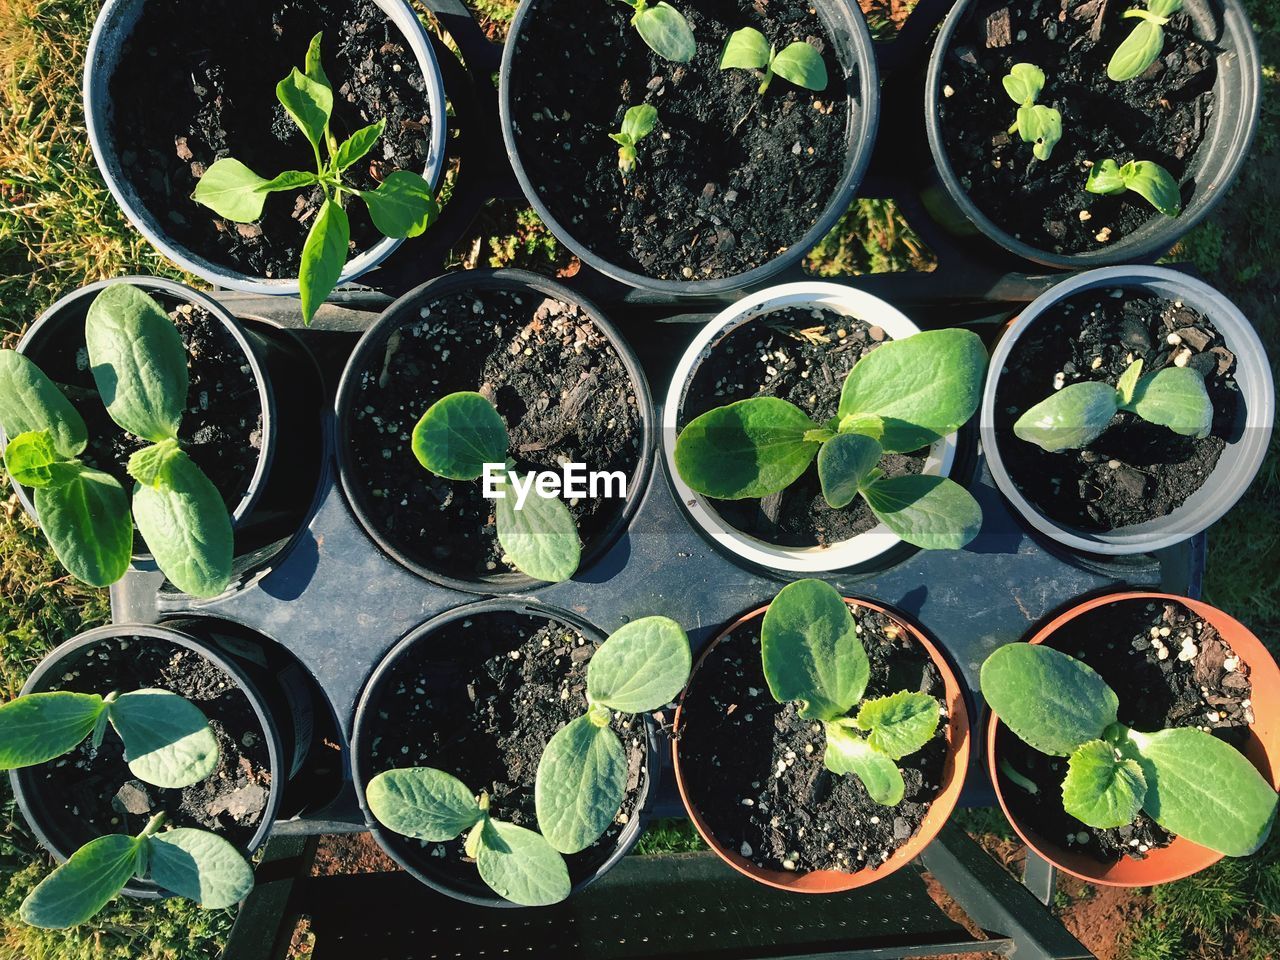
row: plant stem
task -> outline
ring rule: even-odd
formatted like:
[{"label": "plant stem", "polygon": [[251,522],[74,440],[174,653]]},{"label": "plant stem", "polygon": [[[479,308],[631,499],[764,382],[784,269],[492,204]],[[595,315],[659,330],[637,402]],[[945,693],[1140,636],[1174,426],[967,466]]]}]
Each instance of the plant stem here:
[{"label": "plant stem", "polygon": [[139,836],[142,837],[151,837],[157,833],[167,820],[167,814],[162,811],[151,818],[147,825]]}]

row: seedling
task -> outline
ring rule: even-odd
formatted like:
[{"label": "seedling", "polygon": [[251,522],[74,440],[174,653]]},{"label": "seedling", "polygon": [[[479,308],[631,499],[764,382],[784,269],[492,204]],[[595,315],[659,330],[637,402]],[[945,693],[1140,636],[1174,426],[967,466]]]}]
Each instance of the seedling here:
[{"label": "seedling", "polygon": [[0,351],[0,424],[9,440],[5,453],[6,469],[19,484],[33,488],[39,523],[60,561],[76,578],[99,588],[118,581],[128,569],[132,552],[134,520],[157,565],[177,588],[197,597],[218,596],[230,582],[233,551],[232,524],[220,492],[181,447],[178,433],[188,394],[187,352],[178,331],[159,304],[141,290],[124,283],[106,287],[91,304],[84,324],[87,352],[98,393],[113,421],[129,434],[151,443],[132,455],[126,469],[138,483],[133,496],[133,518],[123,487],[116,479],[77,460],[89,444],[86,423],[58,387],[31,360],[13,351]]},{"label": "seedling", "polygon": [[1093,669],[1073,657],[1041,645],[1018,643],[999,648],[981,667],[981,690],[991,708],[1014,734],[1034,749],[1051,756],[1069,758],[1061,790],[1065,812],[1089,826],[1102,830],[1126,826],[1143,810],[1167,831],[1229,856],[1246,856],[1256,851],[1267,838],[1277,809],[1277,794],[1241,752],[1194,726],[1141,733],[1118,722],[1119,697]]},{"label": "seedling", "polygon": [[[340,144],[329,128],[335,95],[321,63],[321,33],[311,39],[303,73],[296,68],[276,86],[276,97],[313,147],[316,171],[288,170],[269,180],[259,176],[239,160],[229,157],[217,160],[199,180],[193,199],[235,223],[249,223],[261,218],[267,194],[319,186],[324,198],[304,244],[298,273],[303,320],[307,325],[337,283],[349,256],[350,226],[343,198],[357,195],[365,204],[375,227],[387,237],[402,239],[422,235],[440,213],[429,182],[411,171],[393,171],[372,191],[354,189],[343,182],[343,173],[369,154],[385,130],[386,118],[360,129]],[[328,159],[322,159],[322,144]]]},{"label": "seedling", "polygon": [[1139,194],[1161,213],[1170,217],[1177,217],[1181,209],[1181,198],[1178,183],[1169,172],[1153,161],[1142,160],[1130,161],[1121,166],[1112,159],[1105,159],[1090,168],[1085,187],[1088,192],[1106,195],[1117,195],[1129,190]]},{"label": "seedling", "polygon": [[619,170],[624,174],[630,173],[635,167],[637,160],[637,145],[652,132],[658,122],[658,110],[651,105],[644,104],[629,108],[624,116],[620,132],[608,134],[610,138],[619,145]]},{"label": "seedling", "polygon": [[933,737],[942,714],[937,699],[924,693],[904,690],[874,699],[862,700],[870,678],[870,663],[858,634],[860,630],[842,596],[823,580],[800,580],[785,587],[770,604],[762,624],[761,643],[764,672],[773,698],[780,703],[797,701],[800,717],[821,722],[826,734],[825,767],[838,775],[856,775],[876,803],[892,807],[903,799],[906,785],[895,761],[921,750]]},{"label": "seedling", "polygon": [[1045,75],[1039,67],[1029,63],[1017,63],[1011,68],[1010,73],[1002,78],[1002,84],[1007,94],[1018,106],[1015,122],[1008,129],[1009,134],[1018,133],[1024,143],[1033,143],[1033,156],[1042,161],[1047,161],[1062,136],[1062,119],[1060,111],[1035,102],[1045,86]]},{"label": "seedling", "polygon": [[1140,19],[1130,34],[1117,48],[1108,64],[1107,75],[1112,81],[1123,82],[1141,75],[1160,55],[1164,40],[1164,27],[1172,16],[1182,8],[1183,0],[1146,0],[1146,8],[1136,7],[1125,11],[1123,17]]},{"label": "seedling", "polygon": [[925,549],[960,549],[975,537],[981,524],[981,510],[974,498],[950,478],[928,475],[885,476],[877,465],[883,454],[915,451],[956,430],[972,416],[979,402],[987,358],[980,339],[970,331],[940,329],[885,343],[860,359],[845,379],[837,415],[821,426],[790,402],[774,397],[754,397],[706,412],[687,425],[676,440],[675,461],[679,476],[697,493],[719,500],[762,498],[786,489],[804,474],[816,456],[823,495],[830,506],[840,510],[861,494],[877,518],[902,539]]},{"label": "seedling", "polygon": [[765,71],[758,92],[762,95],[766,93],[776,74],[798,86],[814,91],[824,91],[828,84],[827,70],[821,55],[812,45],[803,41],[794,41],[778,53],[775,45],[771,45],[760,31],[747,27],[734,32],[727,41],[720,63],[721,70],[736,68]]},{"label": "seedling", "polygon": [[1118,411],[1129,411],[1148,422],[1166,427],[1180,435],[1201,438],[1207,436],[1212,426],[1214,410],[1201,375],[1193,369],[1173,366],[1142,377],[1143,360],[1137,359],[1125,370],[1115,387],[1103,381],[1089,381],[1068,385],[1026,411],[1014,424],[1014,433],[1020,439],[1034,443],[1049,452],[1085,448],[1106,431]]},{"label": "seedling", "polygon": [[461,781],[449,774],[433,768],[410,768],[382,772],[371,780],[364,794],[371,813],[383,826],[405,837],[432,842],[451,841],[466,832],[465,854],[474,860],[483,881],[501,897],[524,906],[546,906],[566,899],[572,887],[563,857],[538,833],[489,816],[490,797],[482,792],[478,799]]},{"label": "seedling", "polygon": [[587,712],[556,732],[544,750],[538,766],[535,795],[539,827],[549,843],[563,854],[575,853],[587,848],[604,833],[619,811],[625,795],[628,767],[624,745],[609,726],[613,713],[640,714],[655,711],[672,700],[686,684],[692,663],[688,638],[678,624],[665,617],[653,616],[634,621],[614,632],[594,653],[587,667]]},{"label": "seedling", "polygon": [[634,12],[631,22],[645,43],[658,55],[670,61],[686,63],[692,60],[696,53],[696,42],[692,31],[683,15],[675,8],[663,0],[654,4],[648,0],[619,0],[633,8]]},{"label": "seedling", "polygon": [[[494,501],[496,533],[501,546],[516,568],[532,578],[551,582],[567,581],[578,569],[581,548],[574,519],[560,497],[546,495],[539,489],[527,489],[522,506],[507,476],[516,466],[509,458],[509,436],[502,418],[487,398],[476,392],[459,392],[447,396],[432,405],[417,424],[412,434],[412,449],[420,464],[433,474],[452,480],[476,480],[485,474],[485,464],[505,464],[498,497]],[[524,482],[532,484],[532,475],[527,475]]]}]

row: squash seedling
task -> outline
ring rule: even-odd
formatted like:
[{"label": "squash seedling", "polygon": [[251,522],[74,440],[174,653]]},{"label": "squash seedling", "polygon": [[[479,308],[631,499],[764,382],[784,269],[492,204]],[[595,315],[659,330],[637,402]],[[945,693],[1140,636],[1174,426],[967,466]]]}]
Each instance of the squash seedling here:
[{"label": "squash seedling", "polygon": [[587,712],[555,733],[540,758],[534,790],[539,829],[554,848],[565,854],[581,852],[597,840],[617,816],[625,795],[628,773],[627,757],[621,740],[609,726],[613,713],[638,714],[653,712],[673,700],[687,682],[692,663],[688,637],[678,624],[665,617],[653,616],[631,622],[617,630],[594,652],[587,668]]},{"label": "squash seedling", "polygon": [[1107,75],[1112,81],[1123,82],[1139,76],[1161,55],[1164,39],[1164,27],[1172,16],[1182,8],[1183,0],[1146,0],[1146,7],[1134,7],[1124,12],[1123,16],[1127,18],[1139,18],[1140,21],[1116,49],[1108,64]]},{"label": "squash seedling", "polygon": [[827,70],[821,55],[810,43],[796,40],[779,52],[775,45],[771,45],[760,31],[748,27],[735,31],[729,38],[721,57],[720,70],[733,69],[764,70],[764,75],[758,91],[761,96],[766,93],[775,75],[780,76],[798,86],[814,91],[824,91],[828,84]]},{"label": "squash seedling", "polygon": [[1118,722],[1119,697],[1091,667],[1068,655],[1041,645],[1017,643],[1000,648],[983,663],[980,676],[981,690],[991,708],[1017,737],[1039,752],[1069,759],[1061,790],[1065,812],[1089,826],[1103,830],[1131,824],[1141,809],[1169,832],[1229,856],[1246,856],[1256,851],[1268,837],[1276,812],[1277,792],[1239,751],[1201,729],[1188,727],[1141,733]]},{"label": "squash seedling", "polygon": [[510,441],[504,421],[487,398],[477,392],[457,392],[434,403],[416,425],[412,435],[412,449],[420,464],[433,474],[450,480],[474,481],[484,476],[487,464],[505,464],[498,486],[499,497],[494,500],[496,535],[501,546],[518,570],[533,578],[550,582],[566,581],[578,570],[581,546],[573,517],[559,496],[545,495],[532,485],[532,474],[525,476],[526,486],[522,495],[510,479],[516,465],[509,458]]},{"label": "squash seedling", "polygon": [[288,170],[268,180],[230,156],[216,161],[201,178],[192,199],[235,223],[250,223],[260,218],[269,193],[319,186],[324,196],[303,247],[298,277],[304,324],[310,324],[315,312],[338,282],[350,250],[350,222],[343,204],[347,196],[359,197],[366,206],[374,226],[387,237],[401,239],[420,236],[440,214],[430,186],[422,176],[409,171],[393,171],[372,191],[355,189],[343,182],[343,173],[369,154],[385,130],[385,118],[360,129],[340,144],[329,128],[335,95],[321,63],[321,33],[314,36],[306,53],[305,72],[295,69],[275,87],[278,100],[313,147],[316,171]]},{"label": "squash seedling", "polygon": [[1039,67],[1029,63],[1016,63],[1002,80],[1002,84],[1007,94],[1018,106],[1015,122],[1007,129],[1009,134],[1018,133],[1024,143],[1033,143],[1033,156],[1042,161],[1047,161],[1062,136],[1062,119],[1060,111],[1035,102],[1045,86],[1045,75]]},{"label": "squash seedling", "polygon": [[663,0],[654,4],[647,0],[619,0],[633,8],[634,12],[631,22],[647,46],[660,56],[674,62],[687,63],[696,55],[696,42],[692,31],[683,15],[675,8]]},{"label": "squash seedling", "polygon": [[619,132],[609,134],[610,139],[619,145],[619,170],[624,174],[630,173],[637,163],[637,145],[654,130],[658,120],[658,110],[651,105],[644,104],[629,108],[626,112]]},{"label": "squash seedling", "polygon": [[234,532],[221,493],[182,448],[178,434],[188,395],[187,352],[177,328],[157,302],[138,288],[122,283],[104,288],[91,304],[84,324],[88,356],[97,390],[112,420],[128,433],[151,444],[132,454],[126,469],[138,483],[133,496],[133,521],[123,487],[111,475],[92,469],[77,459],[89,443],[85,421],[53,382],[31,360],[13,351],[0,351],[0,425],[10,439],[4,455],[7,470],[18,483],[33,488],[39,523],[58,557],[72,575],[93,586],[106,586],[122,578],[131,560],[134,521],[156,563],[174,585],[195,597],[220,595],[231,580]]},{"label": "squash seedling", "polygon": [[409,768],[382,772],[371,780],[364,794],[371,813],[380,824],[401,836],[431,842],[446,842],[466,833],[465,854],[474,860],[483,881],[500,896],[523,906],[546,906],[566,899],[572,886],[563,857],[539,833],[489,816],[490,797],[483,793],[477,798],[458,778],[434,768]]},{"label": "squash seedling", "polygon": [[858,634],[861,629],[840,594],[826,582],[810,579],[791,583],[778,594],[768,608],[762,624],[761,643],[764,672],[773,698],[779,703],[796,702],[801,717],[822,723],[826,737],[824,766],[837,775],[856,775],[874,802],[891,807],[904,799],[905,783],[896,761],[919,751],[933,738],[941,715],[939,701],[925,693],[903,690],[876,699],[862,700],[870,678],[870,662]]},{"label": "squash seedling", "polygon": [[776,397],[754,397],[708,411],[686,425],[677,439],[674,456],[678,474],[691,489],[704,496],[725,500],[761,498],[784,490],[804,474],[816,456],[823,496],[831,507],[841,509],[861,495],[877,518],[906,542],[927,549],[960,549],[972,540],[981,526],[981,509],[972,496],[952,479],[930,475],[884,476],[877,464],[885,453],[907,453],[924,447],[961,427],[977,409],[988,357],[979,337],[964,329],[920,332],[902,340],[886,342],[861,358],[846,377],[836,416],[820,426],[794,404]]},{"label": "squash seedling", "polygon": [[1141,160],[1130,161],[1121,166],[1112,159],[1105,159],[1091,166],[1084,189],[1089,192],[1102,195],[1119,195],[1127,190],[1135,192],[1146,200],[1161,213],[1170,217],[1177,217],[1181,209],[1181,199],[1178,183],[1169,172],[1153,161]]},{"label": "squash seedling", "polygon": [[1013,429],[1019,439],[1034,443],[1049,452],[1085,448],[1106,431],[1118,411],[1130,411],[1149,423],[1166,427],[1180,435],[1198,438],[1207,437],[1212,425],[1214,410],[1200,373],[1187,367],[1170,367],[1142,377],[1143,360],[1138,359],[1127,368],[1114,387],[1102,380],[1070,384],[1026,411],[1015,423]]}]

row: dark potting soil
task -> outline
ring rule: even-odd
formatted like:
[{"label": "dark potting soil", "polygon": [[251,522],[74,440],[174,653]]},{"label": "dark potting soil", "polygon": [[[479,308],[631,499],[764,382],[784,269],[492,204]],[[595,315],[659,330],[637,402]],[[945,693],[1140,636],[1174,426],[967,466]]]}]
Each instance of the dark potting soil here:
[{"label": "dark potting soil", "polygon": [[[477,794],[489,793],[492,817],[537,831],[534,789],[538,764],[546,744],[559,729],[586,712],[586,669],[596,644],[573,627],[547,618],[504,612],[489,612],[449,623],[419,643],[382,683],[369,715],[376,718],[369,763],[372,771],[427,766],[455,775]],[[633,816],[648,783],[645,723],[640,717],[615,717],[611,725],[626,747],[629,769],[626,798],[612,825],[593,846],[565,858],[574,882],[590,876],[613,851],[619,835]],[[404,840],[405,846],[469,883],[479,882],[473,863],[466,858],[461,838],[444,843]]]},{"label": "dark potting soil", "polygon": [[[711,409],[756,396],[779,397],[797,405],[819,424],[835,416],[845,378],[857,361],[889,338],[883,329],[826,308],[787,308],[754,318],[711,344],[687,388],[678,423],[679,428]],[[823,497],[815,459],[803,476],[781,493],[764,498],[735,501],[712,500],[720,517],[740,531],[771,543],[789,547],[830,546],[874,528],[879,522],[861,496],[842,509],[833,509]],[[928,449],[907,454],[888,454],[879,462],[888,477],[922,472]]]},{"label": "dark potting soil", "polygon": [[[1198,727],[1241,749],[1248,739],[1248,725],[1252,723],[1250,670],[1212,626],[1179,603],[1125,599],[1087,612],[1064,626],[1054,636],[1050,645],[1088,664],[1103,677],[1119,697],[1118,721],[1142,733],[1177,727]],[[1067,759],[1047,756],[1027,746],[1002,725],[997,736],[997,754],[1039,787],[1035,797],[1001,774],[1001,791],[1014,814],[1036,833],[1059,846],[1087,853],[1106,863],[1126,856],[1144,860],[1147,850],[1167,846],[1174,837],[1142,812],[1130,826],[1104,830],[1089,827],[1063,811],[1061,786],[1067,770]]]},{"label": "dark potting soil", "polygon": [[679,736],[680,763],[689,800],[697,808],[719,842],[763,868],[778,870],[855,872],[867,866],[877,867],[916,833],[941,785],[947,750],[945,693],[942,678],[925,651],[910,639],[910,634],[885,614],[852,607],[872,667],[866,699],[905,690],[922,691],[939,699],[943,715],[933,739],[920,751],[898,762],[906,785],[905,799],[891,808],[874,802],[857,776],[837,776],[824,767],[825,736],[821,724],[799,717],[795,704],[774,702],[763,673],[760,648],[761,618],[754,618],[719,643],[694,675],[683,702]]},{"label": "dark potting soil", "polygon": [[[694,61],[678,65],[653,53],[630,24],[630,7],[568,0],[539,0],[526,18],[518,40],[511,81],[513,120],[521,157],[538,194],[565,228],[595,253],[633,272],[666,280],[700,280],[737,275],[764,264],[803,238],[834,197],[848,152],[849,98],[856,93],[856,79],[846,82],[827,29],[808,0],[686,0],[678,5],[698,40]],[[830,80],[826,90],[812,93],[777,76],[765,96],[758,95],[759,71],[719,69],[720,55],[729,34],[750,25],[781,48],[796,40],[807,40],[823,54]],[[639,163],[628,176],[619,171],[617,146],[607,135],[619,130],[628,107],[649,103],[660,111],[657,128],[639,144]]]},{"label": "dark potting soil", "polygon": [[217,769],[206,779],[183,789],[164,789],[135,779],[126,766],[121,738],[109,727],[101,746],[95,753],[89,739],[65,757],[42,765],[30,771],[37,790],[37,807],[67,832],[76,846],[104,833],[139,833],[156,813],[166,812],[169,825],[207,829],[243,848],[247,846],[268,808],[272,779],[267,738],[249,700],[226,672],[195,652],[153,637],[117,637],[99,642],[62,667],[61,675],[49,678],[49,689],[102,694],[148,688],[164,689],[184,697],[203,710],[217,737],[220,753]]},{"label": "dark potting soil", "polygon": [[[1059,523],[1085,530],[1114,530],[1170,514],[1205,483],[1227,444],[1238,432],[1239,388],[1234,378],[1235,358],[1212,321],[1179,301],[1118,290],[1092,290],[1070,298],[1046,312],[1019,341],[1000,377],[995,404],[995,422],[1006,467],[1021,491],[1043,513]],[[1127,412],[1119,412],[1106,432],[1085,449],[1051,453],[1013,436],[1012,425],[1022,413],[1053,393],[1057,385],[1096,380],[1115,384],[1129,364],[1140,357],[1144,376],[1178,363],[1200,371],[1215,409],[1211,435],[1202,439],[1182,436]]]},{"label": "dark potting soil", "polygon": [[[1001,228],[1034,247],[1064,255],[1110,247],[1161,214],[1134,192],[1105,197],[1084,190],[1090,164],[1106,159],[1156,161],[1181,183],[1184,205],[1196,189],[1194,181],[1183,182],[1214,119],[1216,59],[1205,39],[1203,18],[1198,23],[1185,10],[1173,16],[1166,28],[1162,55],[1141,76],[1123,83],[1112,82],[1105,71],[1114,50],[1140,21],[1122,16],[1133,4],[1109,0],[986,0],[976,3],[955,34],[942,71],[941,130],[952,167],[975,205]],[[1039,162],[1017,133],[1007,133],[1018,108],[1003,89],[1001,80],[1018,61],[1032,63],[1045,71],[1046,85],[1037,101],[1062,112],[1063,136],[1047,161]]]},{"label": "dark potting soil", "polygon": [[[373,0],[170,0],[146,4],[110,84],[113,107],[112,136],[126,176],[144,205],[173,239],[197,254],[235,271],[267,278],[296,278],[302,247],[323,199],[321,188],[269,194],[263,218],[252,224],[235,224],[190,199],[198,180],[215,161],[231,155],[267,179],[287,169],[315,171],[313,148],[276,99],[275,86],[296,66],[301,70],[311,37],[323,30],[323,66],[335,92],[331,130],[340,142],[360,128],[385,118],[388,126],[370,154],[343,174],[349,186],[368,190],[397,170],[423,171],[428,160],[430,119],[424,77],[406,40]],[[353,255],[369,248],[381,238],[361,202],[349,203]]]},{"label": "dark potting soil", "polygon": [[[533,290],[503,290],[459,293],[423,303],[421,318],[391,336],[386,352],[370,360],[347,415],[357,481],[368,491],[363,505],[380,531],[406,555],[448,577],[479,579],[513,571],[496,539],[492,501],[483,498],[483,481],[452,481],[431,474],[419,464],[410,446],[413,428],[432,403],[455,391],[478,391],[492,401],[508,428],[512,457],[520,470],[559,470],[562,462],[583,463],[589,471],[622,471],[628,478],[627,494],[632,496],[644,433],[634,383],[609,339],[579,306],[547,298]],[[625,509],[625,499],[589,497],[565,502],[575,518],[585,554]]]}]

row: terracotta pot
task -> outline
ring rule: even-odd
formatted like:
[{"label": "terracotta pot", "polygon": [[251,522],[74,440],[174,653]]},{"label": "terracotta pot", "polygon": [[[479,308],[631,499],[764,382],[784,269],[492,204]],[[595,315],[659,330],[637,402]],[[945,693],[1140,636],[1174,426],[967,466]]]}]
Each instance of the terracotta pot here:
[{"label": "terracotta pot", "polygon": [[[1052,635],[1067,622],[1105,605],[1126,600],[1178,602],[1212,625],[1250,669],[1252,707],[1255,718],[1243,753],[1272,785],[1280,790],[1280,668],[1257,637],[1236,619],[1201,601],[1164,593],[1124,592],[1097,597],[1074,606],[1037,631],[1029,643],[1052,645]],[[996,740],[1000,726],[998,717],[992,712],[987,725],[987,752],[988,772],[1004,814],[1027,846],[1064,872],[1091,883],[1124,887],[1162,884],[1190,876],[1221,860],[1224,855],[1178,836],[1168,847],[1149,851],[1144,860],[1125,858],[1109,865],[1078,851],[1069,850],[1045,839],[1019,822],[1007,803],[997,771]]]},{"label": "terracotta pot", "polygon": [[758,882],[788,892],[814,894],[838,893],[871,884],[893,873],[917,857],[942,829],[955,807],[961,794],[970,754],[970,724],[962,690],[951,668],[937,647],[919,630],[894,611],[865,600],[846,598],[846,603],[888,615],[924,648],[942,676],[949,719],[945,734],[948,746],[941,786],[916,834],[879,866],[865,868],[853,873],[827,870],[803,873],[760,868],[718,840],[689,796],[679,750],[685,696],[692,685],[693,678],[719,642],[753,619],[763,616],[769,606],[761,607],[737,619],[716,636],[699,657],[675,715],[672,746],[675,777],[681,799],[698,832],[711,849],[732,868]]}]

